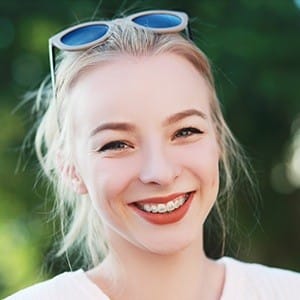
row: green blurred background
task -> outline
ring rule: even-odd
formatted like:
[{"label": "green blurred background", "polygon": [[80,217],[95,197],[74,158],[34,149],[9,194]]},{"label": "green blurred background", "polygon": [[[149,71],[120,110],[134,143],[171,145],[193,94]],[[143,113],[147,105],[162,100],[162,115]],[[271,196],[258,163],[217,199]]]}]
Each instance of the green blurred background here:
[{"label": "green blurred background", "polygon": [[213,64],[219,94],[227,121],[249,155],[257,175],[262,196],[262,203],[259,208],[259,223],[253,206],[240,199],[237,204],[237,218],[243,237],[235,254],[238,258],[300,271],[300,56],[300,1],[284,0],[221,1],[211,0],[102,1],[82,0],[41,0],[37,1],[13,0],[0,0],[0,116],[1,123],[0,136],[0,298],[25,286],[49,277],[66,269],[65,263],[50,264],[47,258],[53,239],[53,224],[46,217],[50,205],[45,205],[45,187],[35,185],[38,167],[31,147],[27,147],[21,156],[20,151],[24,138],[33,125],[29,117],[30,109],[29,105],[16,109],[25,93],[36,88],[48,72],[47,38],[68,25],[90,20],[92,16],[110,18],[122,11],[134,12],[141,9],[159,8],[185,10],[192,18],[192,25],[197,44],[207,53]]}]

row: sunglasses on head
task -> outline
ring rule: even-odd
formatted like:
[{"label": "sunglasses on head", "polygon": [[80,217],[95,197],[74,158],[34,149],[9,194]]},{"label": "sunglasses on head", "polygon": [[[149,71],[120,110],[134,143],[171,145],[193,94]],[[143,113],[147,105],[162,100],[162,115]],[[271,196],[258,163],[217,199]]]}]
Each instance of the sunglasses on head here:
[{"label": "sunglasses on head", "polygon": [[[53,90],[55,93],[55,69],[54,48],[65,51],[79,51],[87,49],[99,43],[106,41],[110,36],[113,23],[120,19],[116,19],[111,21],[96,21],[83,23],[69,28],[60,32],[49,39],[49,52],[50,66]],[[148,29],[158,33],[174,33],[184,31],[188,39],[192,39],[191,32],[188,21],[188,17],[186,13],[182,12],[165,10],[151,10],[138,13],[126,17],[123,19],[133,22],[136,26]]]}]

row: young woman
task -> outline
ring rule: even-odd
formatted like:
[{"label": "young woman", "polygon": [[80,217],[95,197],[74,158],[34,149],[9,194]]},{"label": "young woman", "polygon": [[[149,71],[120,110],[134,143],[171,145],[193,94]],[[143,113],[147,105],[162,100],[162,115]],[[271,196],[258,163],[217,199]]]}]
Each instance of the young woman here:
[{"label": "young woman", "polygon": [[[224,223],[222,204],[228,202],[232,192],[234,168],[239,168],[248,177],[239,147],[224,120],[220,109],[208,60],[204,54],[191,40],[187,15],[181,12],[169,11],[146,11],[128,17],[107,22],[91,22],[72,27],[56,35],[49,40],[52,85],[48,88],[43,86],[36,104],[45,111],[36,134],[36,148],[43,169],[57,191],[57,208],[61,213],[64,234],[60,254],[65,253],[73,246],[90,262],[90,269],[64,273],[52,279],[21,291],[7,299],[112,299],[144,300],[187,299],[296,299],[300,297],[300,276],[296,273],[253,264],[248,264],[226,257],[216,260],[211,259],[204,249],[204,226],[212,210],[218,215],[220,225]],[[63,53],[56,69],[54,53],[56,47]]]}]

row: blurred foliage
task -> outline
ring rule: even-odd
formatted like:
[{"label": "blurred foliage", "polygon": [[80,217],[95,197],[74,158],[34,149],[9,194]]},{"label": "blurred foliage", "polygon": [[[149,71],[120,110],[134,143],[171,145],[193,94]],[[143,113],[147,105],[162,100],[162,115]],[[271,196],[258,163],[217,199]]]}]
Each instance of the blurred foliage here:
[{"label": "blurred foliage", "polygon": [[29,118],[30,108],[26,106],[16,110],[25,92],[36,88],[48,72],[47,38],[63,28],[75,23],[101,17],[110,18],[123,12],[132,12],[142,9],[162,8],[184,10],[190,15],[193,29],[197,43],[209,56],[213,64],[217,87],[227,121],[237,137],[241,141],[253,162],[257,175],[263,200],[260,210],[259,224],[250,205],[239,199],[237,215],[241,230],[245,233],[237,257],[300,271],[300,239],[299,235],[300,221],[300,83],[300,12],[299,1],[286,0],[219,1],[205,0],[199,1],[185,0],[121,1],[63,0],[41,1],[2,0],[0,4],[0,117],[2,124],[0,131],[0,274],[0,297],[32,283],[39,281],[63,270],[63,264],[57,263],[52,270],[41,271],[53,239],[52,227],[46,220],[47,205],[43,205],[45,196],[43,187],[34,188],[38,167],[31,147],[26,147],[21,157],[20,152],[23,139],[33,124]]}]

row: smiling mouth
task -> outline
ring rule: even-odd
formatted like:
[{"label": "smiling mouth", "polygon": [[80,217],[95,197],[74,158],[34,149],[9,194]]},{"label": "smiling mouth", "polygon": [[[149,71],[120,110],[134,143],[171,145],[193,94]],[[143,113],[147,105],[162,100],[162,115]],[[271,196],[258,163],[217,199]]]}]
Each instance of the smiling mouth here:
[{"label": "smiling mouth", "polygon": [[169,199],[159,198],[155,198],[147,200],[136,202],[130,205],[137,214],[146,221],[156,225],[165,225],[177,222],[184,218],[188,211],[194,197],[195,191],[174,195],[174,198],[166,197]]},{"label": "smiling mouth", "polygon": [[136,206],[140,209],[146,212],[156,214],[166,214],[171,212],[183,206],[189,197],[191,193],[187,193],[179,196],[174,199],[169,201],[166,203],[148,203],[144,204],[140,203],[135,203]]}]

